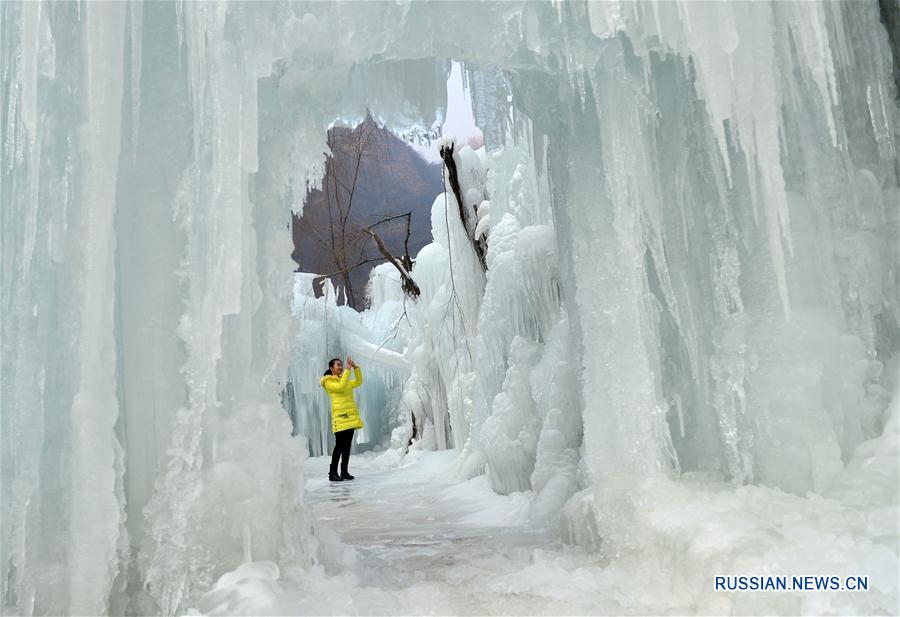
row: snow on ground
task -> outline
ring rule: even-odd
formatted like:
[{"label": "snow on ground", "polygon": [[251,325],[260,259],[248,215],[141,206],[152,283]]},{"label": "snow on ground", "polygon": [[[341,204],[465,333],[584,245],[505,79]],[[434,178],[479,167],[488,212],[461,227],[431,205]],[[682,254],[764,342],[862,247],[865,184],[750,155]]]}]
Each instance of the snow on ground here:
[{"label": "snow on ground", "polygon": [[[891,614],[897,612],[897,502],[889,489],[897,482],[896,458],[897,424],[895,411],[885,435],[862,448],[865,457],[847,467],[829,496],[798,496],[759,486],[736,487],[701,476],[646,482],[637,487],[637,509],[623,517],[607,511],[609,520],[626,520],[631,531],[600,527],[625,539],[616,547],[607,542],[594,552],[561,543],[557,530],[531,528],[527,522],[532,493],[494,494],[484,476],[459,480],[457,451],[412,451],[402,460],[394,450],[351,456],[350,471],[357,479],[336,484],[327,481],[328,457],[309,458],[305,464],[306,505],[315,523],[319,562],[310,569],[279,569],[269,562],[249,563],[226,575],[198,604],[197,614],[383,615],[824,614]],[[866,592],[716,592],[712,586],[715,575],[776,575],[868,575],[871,588]],[[869,498],[857,505],[845,486],[863,484],[881,495],[874,509]]]},{"label": "snow on ground", "polygon": [[332,484],[326,479],[328,457],[311,458],[306,466],[307,504],[317,524],[317,534],[328,528],[341,538],[333,537],[320,551],[326,569],[342,570],[334,592],[319,597],[311,607],[307,598],[302,603],[313,614],[558,614],[559,606],[553,599],[524,591],[514,582],[519,572],[545,553],[561,553],[564,549],[556,534],[526,526],[530,497],[522,492],[503,497],[492,492],[484,475],[462,482],[457,477],[457,451],[426,452],[413,450],[398,466],[394,454],[351,456],[350,470],[356,480]]},{"label": "snow on ground", "polygon": [[270,579],[261,584],[257,577],[267,578],[269,565],[259,566],[243,584],[249,594],[243,595],[231,576],[224,594],[207,593],[197,610],[204,614],[223,614],[368,615],[420,614],[424,615],[583,614],[622,612],[625,608],[603,596],[590,571],[570,572],[575,564],[600,563],[601,557],[561,544],[558,533],[529,527],[526,522],[530,499],[528,494],[496,495],[483,475],[463,482],[457,478],[457,451],[413,451],[401,461],[392,451],[351,456],[350,471],[357,479],[334,484],[327,480],[329,457],[310,458],[306,464],[306,505],[316,523],[320,562],[311,570],[284,570],[278,583]]}]

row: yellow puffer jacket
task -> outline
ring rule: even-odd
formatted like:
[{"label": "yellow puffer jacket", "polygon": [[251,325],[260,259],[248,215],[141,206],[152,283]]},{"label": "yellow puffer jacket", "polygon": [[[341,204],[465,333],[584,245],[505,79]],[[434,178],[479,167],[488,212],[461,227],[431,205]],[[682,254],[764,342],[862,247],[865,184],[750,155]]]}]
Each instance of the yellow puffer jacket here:
[{"label": "yellow puffer jacket", "polygon": [[333,433],[349,429],[359,429],[364,428],[353,394],[353,389],[360,386],[363,382],[362,370],[357,366],[355,370],[355,377],[353,381],[349,381],[350,369],[345,369],[340,378],[328,374],[320,379],[320,383],[330,397],[332,406],[332,419]]}]

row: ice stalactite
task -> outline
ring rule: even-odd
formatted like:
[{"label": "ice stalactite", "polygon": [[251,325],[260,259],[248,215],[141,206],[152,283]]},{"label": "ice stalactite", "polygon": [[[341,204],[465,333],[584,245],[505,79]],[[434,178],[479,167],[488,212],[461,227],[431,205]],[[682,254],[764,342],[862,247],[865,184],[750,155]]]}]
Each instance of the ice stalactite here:
[{"label": "ice stalactite", "polygon": [[129,5],[129,13],[130,27],[129,32],[131,67],[130,75],[131,91],[131,118],[132,132],[131,136],[132,156],[136,155],[134,149],[138,141],[140,124],[141,80],[143,34],[143,15],[144,7],[143,3],[134,3]]},{"label": "ice stalactite", "polygon": [[115,332],[108,327],[113,321],[115,277],[114,250],[117,241],[113,225],[116,206],[116,174],[119,158],[123,83],[124,29],[127,7],[120,5],[92,5],[85,8],[83,39],[85,57],[89,59],[83,74],[83,108],[86,112],[84,176],[80,183],[80,202],[89,205],[73,230],[80,240],[82,270],[79,274],[83,288],[80,311],[81,330],[78,345],[79,379],[71,410],[72,434],[72,492],[69,556],[74,567],[69,584],[69,606],[72,613],[99,614],[106,612],[112,585],[126,556],[117,554],[129,544],[118,540],[124,533],[124,496],[121,485],[124,472],[124,454],[114,430],[119,409],[116,393],[116,351]]},{"label": "ice stalactite", "polygon": [[315,274],[297,273],[294,281],[293,315],[297,324],[295,344],[289,378],[292,398],[288,407],[294,424],[294,430],[305,438],[310,456],[321,456],[329,450],[329,435],[331,431],[328,402],[321,391],[319,381],[324,370],[323,360],[342,355],[338,326],[337,307],[334,288],[330,283],[324,285],[322,297],[317,300],[313,287]]},{"label": "ice stalactite", "polygon": [[[77,321],[61,319],[63,312],[75,317],[80,308],[66,302],[70,273],[60,273],[56,265],[66,254],[65,230],[70,218],[80,214],[75,205],[74,133],[61,121],[65,111],[47,108],[41,84],[58,76],[57,69],[70,69],[67,54],[76,55],[79,39],[51,35],[49,11],[37,4],[26,5],[7,4],[2,7],[4,50],[3,54],[4,132],[2,177],[3,313],[2,487],[2,605],[23,607],[25,611],[63,612],[68,588],[65,559],[53,558],[59,546],[67,546],[68,511],[57,506],[57,501],[71,498],[71,482],[63,475],[69,467],[70,451],[66,429],[75,387],[70,369],[76,346],[58,347],[59,340],[75,341],[80,333]],[[72,90],[64,103],[78,109],[79,75],[64,76]],[[90,584],[94,592],[111,583],[106,576]],[[44,126],[45,118],[60,120],[60,126]],[[44,150],[45,141],[62,147]],[[43,160],[56,162],[53,167],[41,165]],[[58,68],[56,55],[61,52]]]}]

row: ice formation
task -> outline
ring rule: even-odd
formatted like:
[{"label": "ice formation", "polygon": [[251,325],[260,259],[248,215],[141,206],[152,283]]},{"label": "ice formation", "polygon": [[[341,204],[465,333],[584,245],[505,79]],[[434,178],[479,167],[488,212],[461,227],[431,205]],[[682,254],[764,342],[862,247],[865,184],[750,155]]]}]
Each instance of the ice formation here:
[{"label": "ice formation", "polygon": [[[889,612],[897,603],[897,355],[900,336],[898,106],[888,33],[875,2],[640,3],[192,2],[3,2],[2,285],[2,607],[17,614],[177,614],[246,577],[276,594],[267,565],[223,575],[246,561],[301,567],[317,558],[302,500],[303,443],[313,454],[329,447],[314,390],[306,389],[331,354],[351,352],[378,366],[366,395],[367,446],[457,448],[467,477],[485,475],[496,493],[527,492],[533,523],[559,525],[567,539],[658,567],[800,567],[788,557],[838,537],[827,563],[846,569],[877,562],[886,582],[851,610]],[[486,150],[455,153],[472,232],[487,234],[485,275],[458,220],[452,191],[431,206],[433,241],[418,254],[413,272],[423,295],[407,307],[389,266],[377,269],[370,312],[351,315],[333,295],[314,298],[311,277],[292,274],[289,216],[323,172],[326,129],[335,119],[363,118],[368,107],[398,132],[431,126],[442,110],[450,59],[463,60]],[[701,522],[733,515],[744,523],[716,545],[690,540],[709,531]],[[723,607],[698,580],[684,578],[692,605],[724,611],[758,606]],[[293,391],[296,440],[279,400],[289,383]],[[741,549],[760,537],[784,539],[748,555]],[[822,612],[830,607],[781,605],[777,609]]]},{"label": "ice formation", "polygon": [[339,304],[339,297],[328,279],[324,279],[320,297],[315,292],[316,275],[308,273],[295,273],[293,308],[296,326],[293,359],[290,365],[285,405],[294,423],[295,432],[305,438],[310,456],[318,456],[331,451],[334,445],[328,400],[324,398],[319,380],[332,356],[343,359],[350,355],[366,370],[366,388],[359,390],[361,416],[366,426],[355,435],[355,443],[385,448],[390,428],[397,425],[399,387],[409,365],[401,353],[408,341],[400,322],[404,317],[404,301],[398,273],[391,264],[382,264],[373,269],[370,279],[370,294],[374,309],[360,314],[348,306]]}]

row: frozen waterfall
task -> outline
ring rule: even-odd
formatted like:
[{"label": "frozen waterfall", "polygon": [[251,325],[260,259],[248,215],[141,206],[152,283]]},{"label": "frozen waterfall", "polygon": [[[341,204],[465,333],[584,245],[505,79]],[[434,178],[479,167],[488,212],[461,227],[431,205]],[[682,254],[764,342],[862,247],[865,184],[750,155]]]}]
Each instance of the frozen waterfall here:
[{"label": "frozen waterfall", "polygon": [[[184,614],[214,588],[222,595],[244,575],[265,582],[280,572],[322,572],[331,543],[304,502],[304,458],[330,448],[325,404],[314,384],[329,356],[351,352],[373,366],[361,449],[396,453],[454,450],[459,479],[524,508],[522,520],[606,560],[597,578],[639,613],[667,609],[627,585],[638,579],[678,596],[675,606],[700,612],[891,613],[898,603],[898,353],[900,346],[900,126],[897,15],[888,2],[584,2],[93,1],[70,3],[14,0],[0,4],[2,40],[2,402],[0,607],[9,614]],[[357,314],[292,270],[290,216],[324,174],[327,126],[372,115],[400,134],[423,134],[443,115],[450,60],[462,61],[486,148],[455,150],[464,205],[449,191],[430,205],[432,240],[415,258],[420,298],[406,300],[389,265],[375,270],[369,311]],[[809,573],[817,568],[836,574],[869,574],[875,584],[868,594],[800,598],[713,594],[712,574]],[[468,244],[465,230],[487,237],[486,272]],[[272,596],[299,592],[261,583]]]}]

